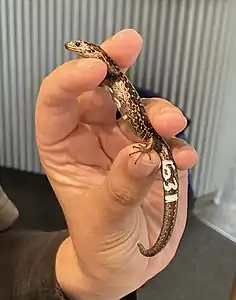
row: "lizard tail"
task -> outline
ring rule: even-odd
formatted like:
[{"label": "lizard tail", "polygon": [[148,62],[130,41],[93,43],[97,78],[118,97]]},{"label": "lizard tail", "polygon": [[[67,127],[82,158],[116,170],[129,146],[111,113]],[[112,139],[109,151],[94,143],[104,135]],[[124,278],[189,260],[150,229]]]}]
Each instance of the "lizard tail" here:
[{"label": "lizard tail", "polygon": [[178,207],[179,193],[179,181],[177,168],[173,159],[171,151],[167,145],[163,143],[162,151],[158,153],[161,159],[161,173],[163,181],[164,199],[164,212],[162,225],[159,236],[153,246],[146,250],[142,244],[138,243],[138,247],[141,254],[147,257],[151,257],[155,255],[165,248],[173,232],[176,220]]}]

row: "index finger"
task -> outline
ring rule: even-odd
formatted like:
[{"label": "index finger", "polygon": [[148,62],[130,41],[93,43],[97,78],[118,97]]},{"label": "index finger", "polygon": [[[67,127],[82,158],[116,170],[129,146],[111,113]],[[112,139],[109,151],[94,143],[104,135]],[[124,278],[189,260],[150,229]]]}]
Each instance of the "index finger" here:
[{"label": "index finger", "polygon": [[[101,61],[94,59],[81,59],[68,62],[57,68],[47,77],[43,81],[40,89],[36,109],[36,132],[38,138],[43,137],[52,142],[63,139],[66,136],[78,125],[79,115],[79,107],[76,98],[86,91],[96,88],[102,81],[106,75],[107,69],[106,65]],[[127,68],[132,64],[139,54],[141,47],[141,37],[133,30],[123,30],[105,42],[102,46],[121,68]]]},{"label": "index finger", "polygon": [[64,64],[56,69],[47,77],[43,81],[39,92],[35,115],[37,139],[41,142],[51,144],[60,140],[61,140],[75,129],[78,124],[79,118],[79,107],[77,101],[77,97],[87,91],[96,88],[106,75],[106,65],[101,61],[94,59],[82,59],[80,60],[75,60]]}]

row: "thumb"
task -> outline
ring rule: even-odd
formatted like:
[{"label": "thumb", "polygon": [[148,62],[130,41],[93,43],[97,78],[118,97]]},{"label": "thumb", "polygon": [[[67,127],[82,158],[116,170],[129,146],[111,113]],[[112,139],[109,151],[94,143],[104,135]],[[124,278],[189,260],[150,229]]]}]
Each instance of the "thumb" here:
[{"label": "thumb", "polygon": [[104,203],[106,207],[114,217],[121,218],[121,216],[130,215],[130,210],[137,209],[148,193],[157,176],[160,164],[160,159],[158,155],[154,150],[150,153],[151,159],[150,159],[148,154],[143,155],[137,160],[141,153],[137,153],[133,155],[128,155],[134,152],[133,145],[129,145],[120,151],[114,162],[108,175],[100,188],[102,189]]}]

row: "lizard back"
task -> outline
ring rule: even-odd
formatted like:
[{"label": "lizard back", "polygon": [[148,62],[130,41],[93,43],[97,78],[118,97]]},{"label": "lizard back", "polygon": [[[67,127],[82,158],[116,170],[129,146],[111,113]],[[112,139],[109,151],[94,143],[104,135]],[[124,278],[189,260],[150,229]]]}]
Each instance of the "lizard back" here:
[{"label": "lizard back", "polygon": [[107,74],[104,80],[101,84],[111,95],[124,120],[126,120],[134,134],[143,140],[147,142],[146,147],[141,145],[137,147],[141,153],[148,153],[150,158],[150,152],[153,148],[159,155],[161,160],[161,166],[160,170],[163,182],[164,200],[164,209],[162,226],[158,237],[154,245],[147,249],[140,243],[138,245],[141,254],[147,257],[154,256],[166,246],[173,232],[176,219],[179,197],[179,181],[177,168],[173,158],[171,150],[168,145],[160,135],[156,133],[150,122],[144,106],[136,90],[125,74],[121,71],[115,63],[100,46],[86,41],[71,41],[65,44],[66,49],[74,52],[85,58],[96,58],[102,60],[107,66]]}]

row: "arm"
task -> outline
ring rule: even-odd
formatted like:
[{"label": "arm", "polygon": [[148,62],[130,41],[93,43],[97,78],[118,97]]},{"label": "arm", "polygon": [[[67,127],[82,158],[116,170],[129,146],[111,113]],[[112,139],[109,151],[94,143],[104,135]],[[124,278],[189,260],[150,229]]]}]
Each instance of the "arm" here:
[{"label": "arm", "polygon": [[[0,253],[0,299],[19,299],[30,300],[34,299],[47,300],[67,300],[67,299],[57,281],[55,269],[56,259],[59,247],[68,236],[68,231],[64,230],[52,232],[30,231],[29,230],[21,231],[8,230],[8,231],[0,235],[1,242]],[[123,299],[127,300],[136,300],[136,291]],[[61,264],[63,267],[63,262]]]},{"label": "arm", "polygon": [[48,300],[65,300],[56,279],[55,268],[56,254],[60,245],[68,236],[67,230],[55,232],[23,231],[9,230],[0,235],[0,240],[1,244],[0,251],[0,299],[20,299],[29,300],[33,299]]}]

